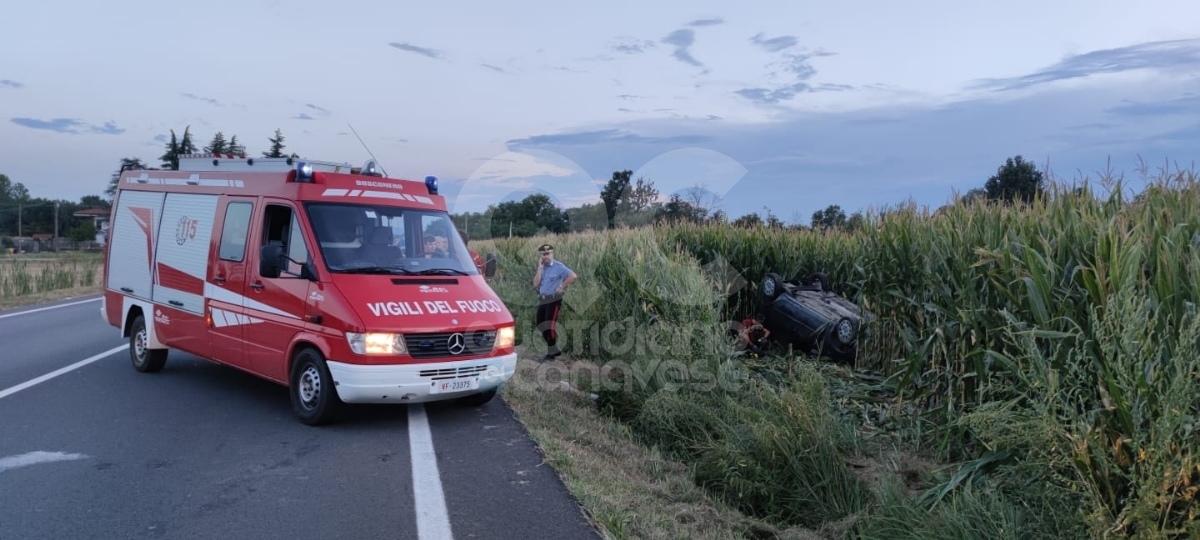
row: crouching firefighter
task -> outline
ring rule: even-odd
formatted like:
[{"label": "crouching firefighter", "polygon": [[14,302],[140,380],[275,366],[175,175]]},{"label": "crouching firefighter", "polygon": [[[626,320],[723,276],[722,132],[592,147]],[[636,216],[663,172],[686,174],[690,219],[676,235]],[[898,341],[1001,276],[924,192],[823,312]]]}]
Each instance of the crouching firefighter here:
[{"label": "crouching firefighter", "polygon": [[765,354],[765,351],[770,332],[763,324],[765,317],[760,313],[756,313],[755,315],[742,321],[737,348],[740,351],[748,351],[760,356]]}]

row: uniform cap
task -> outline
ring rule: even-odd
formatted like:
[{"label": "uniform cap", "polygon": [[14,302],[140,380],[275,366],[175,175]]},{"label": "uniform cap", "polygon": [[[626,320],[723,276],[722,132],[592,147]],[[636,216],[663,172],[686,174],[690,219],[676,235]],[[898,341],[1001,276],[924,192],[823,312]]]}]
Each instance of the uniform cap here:
[{"label": "uniform cap", "polygon": [[543,245],[539,246],[538,251],[543,252],[553,251],[553,247],[549,244],[541,244]]}]

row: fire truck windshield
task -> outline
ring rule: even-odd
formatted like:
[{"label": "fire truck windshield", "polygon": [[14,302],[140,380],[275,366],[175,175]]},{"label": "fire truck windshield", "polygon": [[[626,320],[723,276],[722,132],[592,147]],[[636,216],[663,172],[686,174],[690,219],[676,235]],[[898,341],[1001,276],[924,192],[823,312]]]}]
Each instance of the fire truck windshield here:
[{"label": "fire truck windshield", "polygon": [[320,252],[329,271],[337,273],[446,273],[462,275],[475,275],[479,272],[447,212],[385,205],[328,203],[315,202],[306,204],[307,215]]}]

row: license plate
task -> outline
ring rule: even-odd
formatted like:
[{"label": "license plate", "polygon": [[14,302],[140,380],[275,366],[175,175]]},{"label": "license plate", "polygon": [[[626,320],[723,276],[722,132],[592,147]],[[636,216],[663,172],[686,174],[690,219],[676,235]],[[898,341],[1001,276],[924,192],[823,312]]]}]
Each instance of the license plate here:
[{"label": "license plate", "polygon": [[459,379],[435,381],[431,389],[431,393],[437,394],[478,389],[478,378],[467,378],[465,379]]}]

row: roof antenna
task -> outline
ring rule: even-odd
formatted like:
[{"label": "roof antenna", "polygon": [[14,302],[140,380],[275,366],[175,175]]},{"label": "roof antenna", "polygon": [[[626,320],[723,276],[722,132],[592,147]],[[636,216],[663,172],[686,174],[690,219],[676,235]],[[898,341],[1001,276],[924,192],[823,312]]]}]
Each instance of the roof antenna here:
[{"label": "roof antenna", "polygon": [[[372,159],[363,169],[364,174],[382,176],[386,176],[386,172],[382,167],[377,158],[373,154],[361,138],[353,127],[353,126],[348,123],[349,127],[359,141],[364,147]],[[373,170],[377,166],[383,174],[377,173]]]}]

